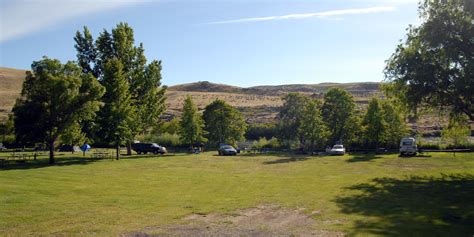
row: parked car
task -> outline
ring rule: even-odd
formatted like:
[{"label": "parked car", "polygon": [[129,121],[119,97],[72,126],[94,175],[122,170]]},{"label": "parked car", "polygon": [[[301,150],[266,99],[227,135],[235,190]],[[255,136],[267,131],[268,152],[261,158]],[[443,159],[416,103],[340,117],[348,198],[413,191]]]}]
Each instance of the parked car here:
[{"label": "parked car", "polygon": [[411,137],[406,137],[408,138],[402,138],[400,144],[400,155],[416,155],[418,149],[417,147],[415,138]]},{"label": "parked car", "polygon": [[335,145],[330,149],[329,153],[332,155],[344,155],[345,153],[345,149],[343,145]]},{"label": "parked car", "polygon": [[156,154],[163,154],[167,153],[167,152],[166,148],[155,143],[136,143],[132,144],[132,149],[139,154],[147,154],[148,152]]},{"label": "parked car", "polygon": [[237,155],[237,150],[233,147],[230,145],[221,145],[218,150],[218,154],[221,155]]},{"label": "parked car", "polygon": [[0,150],[6,150],[7,148],[2,144],[4,143],[0,143]]}]

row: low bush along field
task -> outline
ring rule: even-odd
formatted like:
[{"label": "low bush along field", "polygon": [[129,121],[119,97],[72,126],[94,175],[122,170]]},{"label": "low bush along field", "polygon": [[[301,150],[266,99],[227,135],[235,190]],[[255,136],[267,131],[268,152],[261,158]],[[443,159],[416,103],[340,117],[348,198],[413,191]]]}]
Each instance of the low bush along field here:
[{"label": "low bush along field", "polygon": [[[257,154],[228,157],[218,157],[213,151],[197,155],[179,154],[124,157],[120,162],[112,159],[93,161],[78,154],[63,153],[58,156],[56,165],[48,167],[46,154],[36,161],[7,164],[0,168],[0,235],[112,235],[136,233],[160,233],[160,226],[191,225],[196,219],[186,217],[198,215],[205,219],[206,215],[235,215],[246,208],[270,205],[273,211],[296,210],[309,219],[304,221],[309,234],[323,234],[331,236],[350,235],[407,235],[472,236],[474,229],[474,155],[470,153],[429,153],[423,157],[401,158],[396,155],[348,155],[340,157],[328,157]],[[272,233],[271,227],[262,222],[257,225],[264,233]],[[229,225],[230,231],[232,223],[217,221],[210,226]],[[210,232],[183,232],[187,235]],[[230,220],[228,216],[222,219]]]}]

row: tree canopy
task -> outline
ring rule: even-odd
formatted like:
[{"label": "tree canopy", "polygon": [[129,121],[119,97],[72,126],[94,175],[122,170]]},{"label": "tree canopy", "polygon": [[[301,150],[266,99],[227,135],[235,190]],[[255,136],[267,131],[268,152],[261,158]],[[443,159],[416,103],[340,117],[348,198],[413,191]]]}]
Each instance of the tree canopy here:
[{"label": "tree canopy", "polygon": [[474,121],[474,17],[474,5],[472,0],[425,0],[420,6],[420,16],[422,23],[419,27],[409,26],[406,41],[397,46],[395,53],[388,59],[385,71],[386,80],[392,84],[388,93],[397,97],[409,107],[415,109],[421,105],[435,108],[444,107],[455,113],[463,113]]},{"label": "tree canopy", "polygon": [[310,98],[301,94],[297,93],[290,93],[283,97],[283,105],[280,109],[279,115],[279,125],[278,123],[279,131],[279,138],[286,140],[296,140],[294,139],[302,140],[302,136],[299,132],[299,128],[301,125],[304,116],[306,116],[305,113],[306,106],[310,100]]},{"label": "tree canopy", "polygon": [[304,111],[304,115],[302,119],[300,127],[298,129],[299,133],[304,137],[304,139],[310,147],[310,151],[313,153],[315,146],[323,147],[326,142],[328,133],[327,128],[325,124],[322,119],[320,107],[318,101],[312,100],[307,103]]},{"label": "tree canopy", "polygon": [[85,119],[91,119],[99,109],[100,104],[99,100],[104,93],[104,89],[92,74],[83,72],[79,66],[72,62],[63,64],[58,60],[44,57],[42,60],[33,62],[32,67],[32,71],[27,73],[26,81],[24,81],[20,99],[18,99],[13,109],[15,120],[15,131],[18,141],[26,143],[37,142],[47,142],[50,149],[50,163],[54,163],[54,153],[55,143],[59,136],[72,125],[76,122]]},{"label": "tree canopy", "polygon": [[179,130],[180,138],[183,144],[187,144],[192,146],[193,144],[202,142],[206,142],[208,140],[204,137],[205,133],[204,126],[204,122],[200,114],[198,113],[196,105],[193,103],[192,98],[188,95],[184,102],[183,109],[183,113],[180,120],[179,125]]},{"label": "tree canopy", "polygon": [[105,66],[104,75],[103,79],[106,90],[104,97],[103,96],[104,108],[99,113],[99,123],[105,125],[100,128],[100,133],[103,137],[102,139],[110,144],[114,144],[117,149],[116,159],[119,159],[119,146],[132,139],[133,135],[132,131],[134,123],[133,121],[137,118],[136,109],[132,104],[131,95],[128,93],[129,85],[124,73],[122,63],[116,59],[108,60]]},{"label": "tree canopy", "polygon": [[[142,44],[135,46],[134,33],[132,28],[126,23],[120,23],[110,32],[104,29],[94,42],[92,35],[85,26],[82,34],[79,30],[74,38],[78,61],[84,72],[92,72],[101,82],[106,88],[109,81],[105,80],[106,65],[109,60],[117,60],[122,65],[120,74],[127,80],[128,86],[128,92],[131,97],[130,102],[134,108],[134,112],[135,118],[131,120],[129,126],[131,134],[129,144],[135,136],[159,125],[160,115],[165,111],[165,95],[166,87],[161,85],[161,72],[162,68],[161,61],[154,60],[147,64],[147,60],[144,54],[144,48]],[[107,126],[109,116],[102,114],[104,124],[98,124],[100,127]],[[103,134],[98,134],[97,137],[103,137]]]},{"label": "tree canopy", "polygon": [[321,109],[322,113],[323,119],[327,126],[329,131],[329,142],[332,144],[342,140],[346,142],[351,140],[354,134],[355,129],[353,129],[354,123],[353,124],[354,118],[355,103],[351,94],[349,94],[346,90],[338,88],[331,88],[324,96],[324,101]]},{"label": "tree canopy", "polygon": [[213,145],[217,145],[221,143],[234,144],[239,141],[243,140],[247,125],[245,121],[244,121],[243,117],[239,111],[222,100],[216,99],[210,104],[206,106],[203,114],[203,118],[205,123],[205,129],[208,133],[206,137]]}]

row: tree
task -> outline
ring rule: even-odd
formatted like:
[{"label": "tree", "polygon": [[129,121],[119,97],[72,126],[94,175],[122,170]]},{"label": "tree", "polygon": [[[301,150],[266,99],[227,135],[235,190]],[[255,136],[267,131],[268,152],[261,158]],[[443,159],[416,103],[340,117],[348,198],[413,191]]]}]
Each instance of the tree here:
[{"label": "tree", "polygon": [[321,109],[323,118],[323,120],[328,128],[329,132],[329,142],[333,144],[339,141],[349,141],[353,138],[354,132],[351,128],[354,125],[350,123],[353,121],[355,105],[353,98],[347,91],[339,88],[331,88],[324,96],[324,102]]},{"label": "tree", "polygon": [[385,136],[384,140],[387,146],[397,148],[400,141],[407,133],[407,127],[404,118],[401,114],[398,108],[393,105],[390,101],[381,101],[382,111],[382,117],[386,124]]},{"label": "tree", "polygon": [[179,125],[179,132],[180,138],[183,144],[188,144],[192,147],[193,144],[198,143],[205,142],[208,140],[203,136],[205,135],[204,126],[204,122],[201,116],[198,112],[196,105],[193,103],[192,98],[188,95],[184,102],[183,109],[183,113],[180,120]]},{"label": "tree", "polygon": [[369,102],[368,108],[363,120],[364,132],[365,140],[368,146],[371,147],[378,148],[380,144],[384,141],[384,137],[386,132],[386,122],[384,121],[382,107],[378,99],[374,98]]},{"label": "tree", "polygon": [[7,119],[5,122],[1,123],[0,124],[0,129],[1,141],[4,142],[7,140],[7,136],[15,134],[14,133],[15,128],[14,123],[14,119],[12,114],[9,114]]},{"label": "tree", "polygon": [[315,101],[309,101],[305,107],[304,114],[301,123],[300,127],[298,129],[299,133],[303,135],[305,141],[309,142],[310,150],[312,154],[313,151],[316,144],[323,146],[326,141],[328,133],[327,128],[322,118],[320,109],[318,103]]},{"label": "tree", "polygon": [[60,137],[60,140],[62,144],[75,145],[80,145],[85,143],[87,139],[86,134],[83,133],[82,130],[81,126],[80,121],[76,121],[73,123],[66,129],[65,130]]},{"label": "tree", "polygon": [[301,122],[304,116],[306,106],[310,100],[310,98],[298,93],[290,93],[283,97],[284,104],[280,109],[279,116],[279,122],[278,126],[279,130],[279,137],[280,139],[289,141],[297,139],[302,143],[302,136],[298,133],[298,129],[301,125]]},{"label": "tree", "polygon": [[37,142],[47,142],[50,150],[49,161],[51,165],[55,162],[54,155],[55,143],[59,136],[73,124],[82,119],[89,119],[95,116],[95,112],[99,109],[100,104],[99,100],[104,93],[104,89],[92,74],[87,74],[83,72],[79,66],[72,62],[61,64],[59,60],[44,57],[42,60],[33,62],[32,67],[32,72],[28,72],[26,79],[23,84],[22,95],[17,101],[13,109],[15,124],[15,131],[18,141],[26,143]]},{"label": "tree", "polygon": [[471,132],[468,123],[467,119],[462,116],[454,114],[453,113],[450,117],[448,127],[442,130],[442,139],[456,147],[458,147],[467,143],[468,143],[468,136],[469,138]]},{"label": "tree", "polygon": [[[133,29],[127,23],[120,23],[109,33],[106,29],[102,32],[94,43],[91,35],[86,26],[82,34],[78,31],[75,38],[77,54],[78,60],[84,71],[93,71],[98,79],[103,80],[105,73],[105,66],[108,61],[114,59],[118,60],[122,65],[122,72],[128,83],[128,92],[131,96],[132,101],[136,116],[135,120],[130,121],[128,126],[132,134],[127,142],[127,149],[129,156],[131,153],[131,142],[138,134],[143,133],[159,125],[160,116],[165,110],[165,95],[166,87],[161,85],[161,61],[154,60],[147,66],[147,60],[144,54],[144,48],[142,44],[135,46]],[[106,126],[107,121],[102,119],[106,123],[98,126]]]},{"label": "tree", "polygon": [[105,124],[101,128],[101,134],[104,140],[116,147],[116,159],[120,159],[120,145],[131,139],[133,122],[135,120],[136,113],[129,90],[129,85],[126,79],[122,64],[118,59],[113,59],[106,62],[104,69],[104,75],[102,83],[105,87],[106,91],[102,99],[104,103],[104,107],[99,113],[99,124]]},{"label": "tree", "polygon": [[240,112],[222,100],[217,99],[210,104],[206,106],[203,114],[203,118],[205,123],[205,130],[209,133],[205,136],[210,142],[216,145],[222,143],[235,144],[237,142],[242,140],[247,126]]},{"label": "tree", "polygon": [[419,27],[409,26],[406,41],[399,44],[395,52],[388,60],[385,70],[385,80],[392,84],[390,92],[414,110],[421,105],[435,108],[444,107],[455,113],[462,113],[468,116],[470,120],[474,120],[474,40],[474,3],[470,0],[426,0],[420,6],[420,17],[423,21]]}]

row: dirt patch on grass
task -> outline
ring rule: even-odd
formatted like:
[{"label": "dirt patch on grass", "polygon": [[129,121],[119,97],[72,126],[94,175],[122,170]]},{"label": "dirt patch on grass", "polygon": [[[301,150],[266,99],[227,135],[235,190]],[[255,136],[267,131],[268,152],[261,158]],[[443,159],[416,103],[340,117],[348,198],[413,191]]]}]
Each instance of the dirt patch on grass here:
[{"label": "dirt patch on grass", "polygon": [[272,205],[262,205],[254,208],[242,209],[230,214],[216,214],[218,213],[205,214],[195,213],[183,218],[183,223],[156,227],[149,227],[140,232],[127,234],[123,236],[134,236],[138,237],[147,236],[344,236],[344,234],[339,232],[333,232],[314,229],[315,220],[311,216],[320,214],[320,211],[314,211],[309,215],[304,213],[304,209],[290,209]]}]

